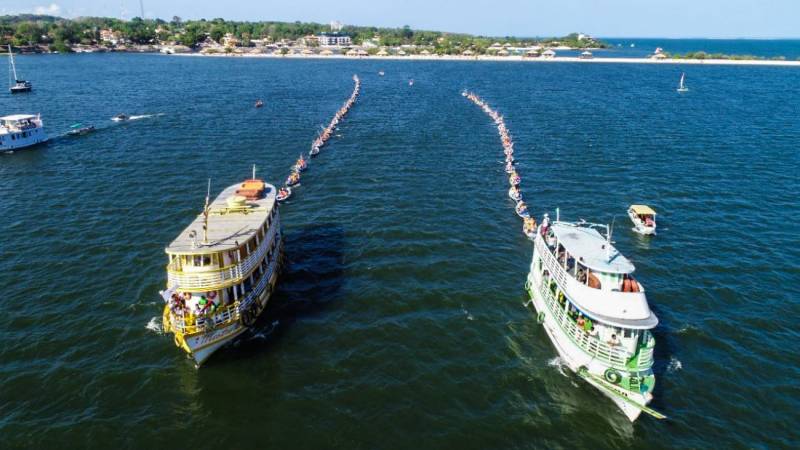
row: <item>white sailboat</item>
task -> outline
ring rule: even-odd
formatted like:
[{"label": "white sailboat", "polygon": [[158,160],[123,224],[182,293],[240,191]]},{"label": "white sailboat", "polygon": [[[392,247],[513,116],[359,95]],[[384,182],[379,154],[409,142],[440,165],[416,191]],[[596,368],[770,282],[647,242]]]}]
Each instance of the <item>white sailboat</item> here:
[{"label": "white sailboat", "polygon": [[682,73],[677,91],[680,92],[686,92],[689,90],[688,89],[685,85],[685,73]]},{"label": "white sailboat", "polygon": [[10,45],[8,45],[8,49],[10,65],[9,82],[9,87],[11,94],[15,93],[30,92],[32,89],[32,84],[31,82],[19,79],[17,74],[14,60],[12,50]]}]

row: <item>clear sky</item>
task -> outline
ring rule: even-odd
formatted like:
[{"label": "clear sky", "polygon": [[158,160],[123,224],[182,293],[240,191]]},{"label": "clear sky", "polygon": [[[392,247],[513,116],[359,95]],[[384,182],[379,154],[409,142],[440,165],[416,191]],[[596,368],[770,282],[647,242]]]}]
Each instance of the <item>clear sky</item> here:
[{"label": "clear sky", "polygon": [[[765,38],[800,37],[800,0],[406,0],[400,1],[368,0],[143,0],[146,18],[158,17],[169,20],[175,15],[187,19],[222,17],[227,20],[248,20],[311,21],[325,23],[335,20],[348,24],[398,27],[408,24],[411,28],[499,36],[555,36],[577,31],[603,37],[704,37],[729,38],[742,37]],[[35,12],[71,17],[87,15],[129,18],[140,15],[139,0],[0,0],[0,14]]]}]

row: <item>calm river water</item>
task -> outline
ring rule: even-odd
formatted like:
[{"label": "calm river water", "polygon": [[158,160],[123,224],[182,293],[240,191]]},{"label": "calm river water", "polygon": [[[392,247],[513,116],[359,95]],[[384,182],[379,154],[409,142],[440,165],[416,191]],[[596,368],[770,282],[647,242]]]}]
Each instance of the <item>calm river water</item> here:
[{"label": "calm river water", "polygon": [[[0,448],[335,448],[342,449],[633,448],[775,448],[795,446],[800,437],[799,269],[800,71],[794,68],[649,65],[223,59],[141,55],[19,56],[19,69],[36,84],[32,95],[0,95],[0,113],[41,112],[52,141],[41,148],[0,155],[0,337]],[[554,349],[525,302],[524,284],[532,249],[509,202],[499,139],[491,121],[459,94],[466,87],[503,112],[515,141],[526,198],[538,216],[559,206],[563,218],[615,223],[616,246],[633,261],[658,317],[655,407],[670,417],[665,422],[643,417],[632,425],[606,398],[560,366]],[[362,96],[282,212],[289,264],[268,312],[254,333],[216,355],[199,372],[158,328],[165,280],[165,247],[202,207],[208,176],[214,192],[249,175],[253,163],[264,178],[277,183],[351,91],[354,72],[363,78]],[[630,203],[647,203],[661,213],[659,235],[648,240],[632,233],[625,211]],[[79,139],[62,136],[74,122],[94,123],[101,130]],[[150,117],[118,125],[108,119],[119,112]],[[688,94],[674,92],[682,69],[687,72]],[[257,97],[266,100],[260,111],[251,107]]]}]

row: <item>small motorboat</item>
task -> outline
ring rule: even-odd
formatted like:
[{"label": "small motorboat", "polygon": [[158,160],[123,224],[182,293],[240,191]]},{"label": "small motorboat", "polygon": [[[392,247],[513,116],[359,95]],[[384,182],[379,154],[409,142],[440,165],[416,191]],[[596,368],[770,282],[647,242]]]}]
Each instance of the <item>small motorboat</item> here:
[{"label": "small motorboat", "polygon": [[300,156],[296,162],[294,167],[294,169],[295,167],[297,172],[301,172],[307,169],[307,163],[302,154]]},{"label": "small motorboat", "polygon": [[384,76],[385,74],[385,72],[383,71],[379,71],[378,74],[380,76]]},{"label": "small motorboat", "polygon": [[278,192],[276,196],[276,200],[280,202],[284,201],[290,197],[292,193],[292,192],[291,188],[287,187],[282,187],[282,188],[278,190]]},{"label": "small motorboat", "polygon": [[259,108],[263,107],[263,101],[259,99],[255,102],[255,108]]},{"label": "small motorboat", "polygon": [[634,231],[643,235],[656,235],[656,212],[650,207],[646,205],[631,205],[628,210],[628,214],[634,225]]},{"label": "small motorboat", "polygon": [[509,183],[513,186],[518,186],[521,182],[521,178],[516,173],[512,173],[510,177],[509,178]]},{"label": "small motorboat", "polygon": [[112,121],[119,122],[126,121],[130,119],[130,116],[121,113],[116,115],[111,118]]},{"label": "small motorboat", "polygon": [[508,163],[512,163],[514,162],[514,158],[513,155],[507,155],[505,161]]},{"label": "small motorboat", "polygon": [[507,162],[505,168],[505,172],[508,174],[510,174],[514,172],[515,171],[514,166],[512,162]]},{"label": "small motorboat", "polygon": [[293,186],[297,184],[300,180],[300,176],[297,172],[293,172],[287,179],[285,184],[288,186]]},{"label": "small motorboat", "polygon": [[414,80],[412,79],[410,79],[408,83],[409,86],[413,86],[414,84]]},{"label": "small motorboat", "polygon": [[318,154],[319,154],[320,150],[319,146],[313,146],[309,153],[309,155],[313,157],[314,156]]},{"label": "small motorboat", "polygon": [[516,202],[519,202],[522,198],[521,191],[515,186],[511,186],[513,187],[509,188],[508,194],[510,198]]},{"label": "small motorboat", "polygon": [[529,218],[530,216],[527,206],[523,201],[518,201],[515,207],[515,210],[518,216],[522,218]]},{"label": "small motorboat", "polygon": [[534,218],[529,217],[524,219],[523,228],[523,233],[529,238],[533,239],[536,235],[536,222]]},{"label": "small motorboat", "polygon": [[95,127],[92,125],[83,126],[85,125],[79,123],[71,126],[69,132],[68,130],[67,135],[72,136],[80,136],[88,134],[95,131]]}]

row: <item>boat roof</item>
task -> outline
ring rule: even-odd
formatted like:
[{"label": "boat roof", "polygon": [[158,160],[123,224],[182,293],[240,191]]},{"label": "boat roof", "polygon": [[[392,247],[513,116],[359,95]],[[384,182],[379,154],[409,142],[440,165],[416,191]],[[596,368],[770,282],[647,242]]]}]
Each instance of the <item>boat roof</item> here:
[{"label": "boat roof", "polygon": [[630,208],[635,214],[652,215],[656,215],[656,212],[650,207],[646,205],[640,205],[636,204],[638,205],[631,205]]},{"label": "boat roof", "polygon": [[[593,227],[579,224],[563,222],[557,222],[553,224],[552,229],[560,244],[564,246],[570,255],[583,265],[593,270],[601,272],[625,274],[632,273],[635,269],[634,265],[615,248]],[[611,246],[607,253],[606,246]]]},{"label": "boat roof", "polygon": [[36,118],[36,116],[35,115],[25,114],[16,114],[12,115],[4,116],[0,117],[0,120],[9,121],[16,121]]},{"label": "boat roof", "polygon": [[[209,205],[208,230],[208,244],[202,244],[204,218],[202,212],[191,222],[165,250],[168,254],[206,254],[236,249],[253,236],[265,221],[275,206],[276,189],[273,185],[265,183],[264,194],[260,199],[246,201],[246,208],[241,210],[229,209],[228,199],[237,195],[236,191],[244,186],[241,182],[225,188]],[[193,231],[197,234],[193,239],[190,235]]]}]

